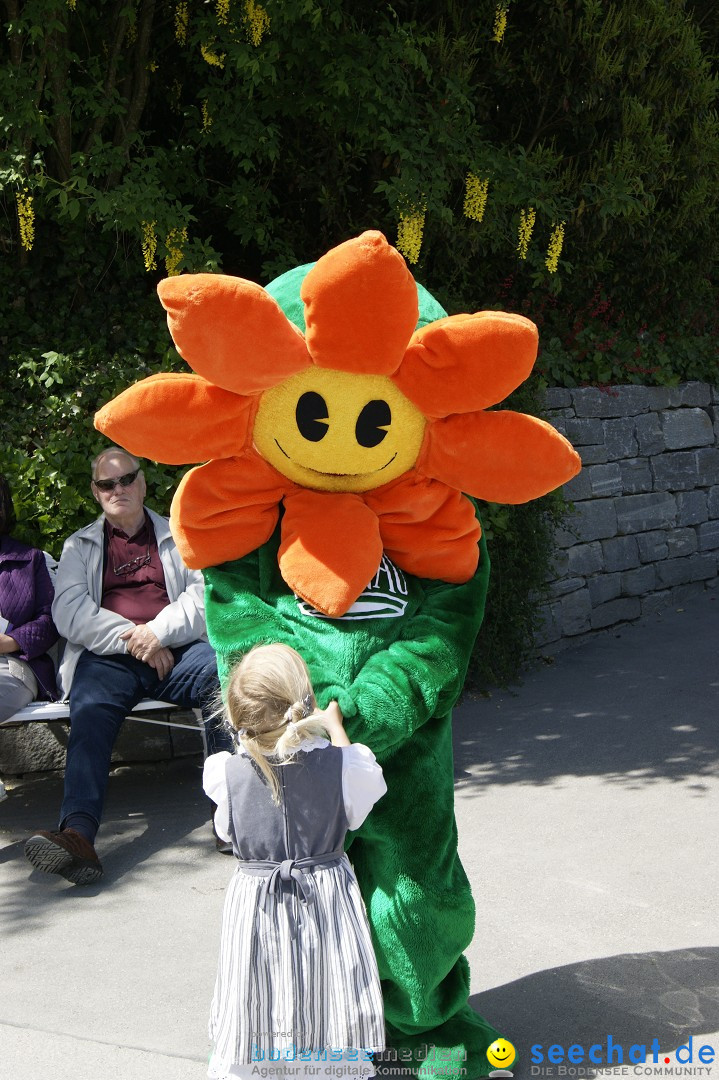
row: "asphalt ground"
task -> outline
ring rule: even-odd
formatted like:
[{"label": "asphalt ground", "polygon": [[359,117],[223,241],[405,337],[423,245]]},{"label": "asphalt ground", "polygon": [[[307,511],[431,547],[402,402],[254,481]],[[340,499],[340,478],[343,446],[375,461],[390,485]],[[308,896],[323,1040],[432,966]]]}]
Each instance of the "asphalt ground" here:
[{"label": "asphalt ground", "polygon": [[[624,629],[604,633],[528,673],[520,687],[486,696],[466,696],[455,714],[456,800],[460,849],[477,903],[476,933],[468,953],[472,974],[472,1005],[497,1026],[519,1051],[515,1077],[576,1077],[608,1074],[719,1077],[719,1011],[719,736],[719,589]],[[39,776],[12,782],[0,813],[0,1079],[7,1080],[202,1080],[208,1053],[206,1022],[214,978],[222,904],[233,861],[215,852],[196,758],[154,766],[121,767],[112,777],[98,848],[106,870],[102,883],[83,889],[31,869],[21,847],[35,828],[54,828],[62,787],[59,776]],[[648,1063],[638,1061],[641,1045],[647,1047]]]}]

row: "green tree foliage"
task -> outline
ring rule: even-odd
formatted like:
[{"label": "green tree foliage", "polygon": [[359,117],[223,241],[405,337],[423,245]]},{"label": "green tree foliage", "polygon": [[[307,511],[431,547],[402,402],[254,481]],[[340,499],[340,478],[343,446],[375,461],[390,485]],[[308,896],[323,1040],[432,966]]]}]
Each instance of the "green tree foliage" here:
[{"label": "green tree foliage", "polygon": [[[87,518],[86,463],[101,444],[90,423],[95,408],[133,378],[180,362],[170,345],[152,288],[164,273],[219,269],[263,282],[366,228],[379,228],[405,252],[417,277],[453,312],[491,307],[522,311],[540,323],[543,351],[537,368],[546,382],[675,381],[713,375],[716,365],[716,281],[719,162],[716,57],[719,28],[715,5],[686,0],[544,0],[460,2],[456,0],[263,0],[0,0],[5,32],[0,43],[0,389],[4,442],[2,466],[11,473],[29,534],[56,550],[60,538]],[[540,507],[530,528],[522,514],[488,509],[495,553],[524,550],[521,536],[547,519]],[[152,477],[156,504],[165,506],[174,474],[158,467]],[[520,595],[526,567],[507,588],[511,555],[502,574],[504,595]]]}]

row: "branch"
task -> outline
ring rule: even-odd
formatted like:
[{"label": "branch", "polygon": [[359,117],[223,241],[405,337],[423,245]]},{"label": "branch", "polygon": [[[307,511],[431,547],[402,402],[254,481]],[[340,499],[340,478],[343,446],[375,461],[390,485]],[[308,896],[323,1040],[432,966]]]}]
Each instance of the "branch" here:
[{"label": "branch", "polygon": [[115,22],[114,37],[110,54],[108,67],[104,83],[103,94],[104,107],[95,119],[87,135],[84,145],[84,152],[89,153],[94,139],[100,134],[107,118],[117,80],[118,70],[122,47],[127,31],[128,23],[127,8],[122,8],[117,15]]}]

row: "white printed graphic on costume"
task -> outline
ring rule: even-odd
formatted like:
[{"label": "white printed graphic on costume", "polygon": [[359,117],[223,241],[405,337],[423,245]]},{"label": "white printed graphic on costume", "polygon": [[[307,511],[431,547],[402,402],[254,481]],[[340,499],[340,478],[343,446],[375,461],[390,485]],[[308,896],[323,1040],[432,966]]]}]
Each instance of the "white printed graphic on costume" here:
[{"label": "white printed graphic on costume", "polygon": [[[378,571],[363,592],[345,613],[338,618],[356,620],[382,618],[397,618],[403,615],[407,606],[408,587],[403,572],[391,562],[387,556],[383,555]],[[304,614],[314,617],[327,619],[331,617],[320,612],[305,601],[296,596],[300,611]]]}]

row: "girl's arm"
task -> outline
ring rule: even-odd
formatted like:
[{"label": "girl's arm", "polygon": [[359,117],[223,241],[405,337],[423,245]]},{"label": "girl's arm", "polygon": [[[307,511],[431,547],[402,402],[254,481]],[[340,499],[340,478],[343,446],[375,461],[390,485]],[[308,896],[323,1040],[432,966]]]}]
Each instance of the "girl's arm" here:
[{"label": "girl's arm", "polygon": [[319,711],[315,714],[315,718],[324,726],[330,738],[332,745],[338,747],[348,747],[352,745],[343,725],[343,717],[337,701],[331,701],[325,710]]}]

